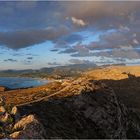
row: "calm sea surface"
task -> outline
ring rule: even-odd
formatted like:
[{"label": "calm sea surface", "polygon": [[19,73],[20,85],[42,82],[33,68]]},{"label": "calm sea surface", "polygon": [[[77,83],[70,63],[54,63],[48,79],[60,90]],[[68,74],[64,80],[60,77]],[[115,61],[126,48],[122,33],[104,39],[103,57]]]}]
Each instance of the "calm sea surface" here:
[{"label": "calm sea surface", "polygon": [[33,85],[33,87],[45,84],[49,81],[45,80],[40,80],[31,78],[27,78],[13,77],[0,77],[0,86],[2,86],[7,87],[11,89],[22,88],[32,87]]}]

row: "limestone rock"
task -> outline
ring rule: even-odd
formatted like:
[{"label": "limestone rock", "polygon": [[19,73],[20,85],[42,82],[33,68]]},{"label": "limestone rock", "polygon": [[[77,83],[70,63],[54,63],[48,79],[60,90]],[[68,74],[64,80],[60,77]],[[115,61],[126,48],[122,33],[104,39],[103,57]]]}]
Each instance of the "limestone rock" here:
[{"label": "limestone rock", "polygon": [[13,139],[15,139],[19,137],[20,133],[20,131],[17,131],[11,134],[10,135],[9,137]]},{"label": "limestone rock", "polygon": [[11,119],[10,115],[6,112],[5,114],[1,115],[0,116],[0,122],[5,123],[6,124],[11,122]]},{"label": "limestone rock", "polygon": [[5,106],[0,106],[0,115],[3,115],[6,111],[4,107]]},{"label": "limestone rock", "polygon": [[13,116],[15,122],[19,120],[20,119],[20,115],[16,106],[15,105],[12,109],[10,114]]},{"label": "limestone rock", "polygon": [[35,119],[34,115],[30,115],[28,116],[27,116],[23,118],[16,123],[13,128],[15,130],[22,130],[17,132],[16,132],[10,135],[10,138],[23,139],[21,138],[28,139],[40,139],[44,138],[44,129],[42,125],[42,124],[39,123],[37,119]]}]

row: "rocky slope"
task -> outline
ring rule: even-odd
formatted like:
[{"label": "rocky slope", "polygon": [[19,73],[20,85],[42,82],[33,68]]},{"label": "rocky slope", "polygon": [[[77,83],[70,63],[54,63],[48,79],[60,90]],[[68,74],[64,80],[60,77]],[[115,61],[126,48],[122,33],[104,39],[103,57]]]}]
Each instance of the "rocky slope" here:
[{"label": "rocky slope", "polygon": [[138,116],[118,100],[113,90],[104,84],[96,81],[84,79],[79,79],[74,81],[59,91],[52,95],[48,97],[43,98],[37,102],[18,106],[18,109],[21,115],[35,114],[40,122],[42,123],[46,131],[45,134],[45,138],[140,138],[140,120]]},{"label": "rocky slope", "polygon": [[115,91],[116,95],[119,99],[120,100],[128,107],[136,111],[140,114],[140,93],[140,66],[112,66],[104,68],[93,70],[86,72],[83,75],[83,77],[88,77],[86,78],[91,79],[98,80],[106,84],[110,87]]},{"label": "rocky slope", "polygon": [[[6,100],[5,102],[9,107],[9,104],[16,105],[18,111],[18,115],[15,114],[11,116],[11,112],[6,112],[5,104],[0,106],[0,126],[8,126],[4,124],[10,125],[10,131],[4,131],[5,136],[2,138],[25,138],[29,139],[34,138],[40,139],[39,138],[83,138],[107,138],[111,139],[118,138],[122,139],[131,138],[140,138],[140,120],[138,112],[140,108],[139,106],[140,78],[138,77],[140,73],[140,67],[109,67],[101,69],[91,71],[84,73],[82,77],[77,79],[62,81],[53,82],[43,86],[39,87],[26,89],[0,92],[0,96],[4,96]],[[15,121],[11,123],[11,119],[5,119],[3,122],[3,117],[8,118],[7,116],[12,117]],[[15,128],[18,126],[17,130]]]}]

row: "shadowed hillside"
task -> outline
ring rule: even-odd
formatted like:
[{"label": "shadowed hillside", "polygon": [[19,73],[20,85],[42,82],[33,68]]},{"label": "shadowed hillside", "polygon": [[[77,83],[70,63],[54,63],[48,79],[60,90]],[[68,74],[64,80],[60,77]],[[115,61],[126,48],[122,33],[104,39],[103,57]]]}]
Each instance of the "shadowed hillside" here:
[{"label": "shadowed hillside", "polygon": [[105,83],[114,90],[117,96],[129,107],[135,109],[135,110],[140,111],[140,105],[139,100],[140,102],[140,66],[115,66],[113,67],[109,67],[101,69],[95,70],[90,71],[83,74],[85,76],[92,79],[101,81],[101,82]]}]

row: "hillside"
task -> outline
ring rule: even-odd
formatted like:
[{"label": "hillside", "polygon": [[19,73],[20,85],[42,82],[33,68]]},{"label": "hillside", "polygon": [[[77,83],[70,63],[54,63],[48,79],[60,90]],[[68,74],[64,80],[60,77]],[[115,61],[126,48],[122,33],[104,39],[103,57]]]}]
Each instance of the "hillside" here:
[{"label": "hillside", "polygon": [[[50,139],[59,138],[75,138],[73,139],[82,138],[117,138],[121,139],[132,138],[140,138],[140,102],[139,104],[140,97],[139,92],[140,94],[140,66],[110,66],[84,72],[80,77],[69,80],[63,80],[52,82],[48,84],[41,86],[33,88],[13,90],[9,91],[1,91],[0,96],[5,98],[6,106],[12,104],[12,106],[16,105],[19,113],[21,117],[16,118],[17,121],[12,124],[13,128],[10,128],[11,131],[8,131],[9,135],[5,135],[5,137],[10,138],[38,138],[52,138]],[[16,125],[21,128],[14,129]],[[40,134],[38,129],[41,129]],[[22,121],[25,120],[25,123]]]},{"label": "hillside", "polygon": [[96,68],[96,65],[94,64],[71,64],[73,65],[62,66],[50,67],[46,67],[39,69],[33,70],[33,69],[17,70],[6,70],[0,71],[0,77],[14,77],[18,76],[23,77],[31,77],[35,78],[33,77],[46,78],[50,78],[57,79],[70,78],[76,76],[76,77],[80,75],[82,71],[83,72],[86,71],[90,69]]},{"label": "hillside", "polygon": [[128,107],[132,108],[138,112],[140,112],[140,102],[139,104],[140,98],[140,66],[112,66],[114,67],[110,67],[94,70],[92,70],[84,73],[83,76],[83,77],[87,77],[90,79],[98,80],[104,83],[105,83],[114,90],[119,99],[121,99]]},{"label": "hillside", "polygon": [[83,76],[85,76],[93,78],[96,80],[110,79],[113,80],[121,80],[127,78],[128,78],[128,73],[132,74],[130,75],[136,75],[134,76],[139,77],[140,75],[140,66],[110,66],[108,67],[102,67],[98,69],[92,70],[89,71],[84,73]]}]

